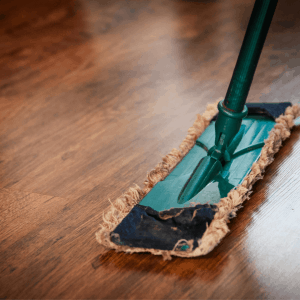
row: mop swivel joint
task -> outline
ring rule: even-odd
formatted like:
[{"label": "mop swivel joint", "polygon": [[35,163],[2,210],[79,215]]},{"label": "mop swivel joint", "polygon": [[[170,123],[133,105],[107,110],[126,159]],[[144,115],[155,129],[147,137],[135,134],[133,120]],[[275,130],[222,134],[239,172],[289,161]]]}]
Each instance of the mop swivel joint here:
[{"label": "mop swivel joint", "polygon": [[231,143],[238,132],[240,128],[243,118],[247,116],[248,110],[244,104],[244,108],[242,112],[236,112],[227,108],[224,104],[224,100],[219,102],[218,107],[219,113],[218,118],[215,125],[215,133],[216,131],[215,140],[215,145],[208,153],[211,157],[221,161],[225,160],[226,161],[230,161],[230,155],[233,154],[228,152],[228,147]]},{"label": "mop swivel joint", "polygon": [[242,112],[236,112],[227,108],[224,104],[224,100],[221,100],[218,105],[219,113],[218,118],[215,124],[215,133],[216,131],[215,145],[208,152],[207,156],[200,160],[200,161],[194,170],[192,174],[180,192],[178,199],[178,203],[184,203],[190,200],[211,182],[222,170],[222,163],[231,161],[231,157],[238,144],[238,140],[234,139],[239,131],[241,126],[242,120],[247,115],[248,111],[247,107],[245,105]]}]

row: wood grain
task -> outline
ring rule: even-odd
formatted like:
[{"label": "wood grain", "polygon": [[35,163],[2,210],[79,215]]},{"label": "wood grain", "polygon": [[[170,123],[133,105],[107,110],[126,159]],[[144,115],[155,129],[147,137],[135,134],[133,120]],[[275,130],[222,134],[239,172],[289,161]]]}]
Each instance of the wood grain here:
[{"label": "wood grain", "polygon": [[[289,140],[285,142],[272,165],[267,168],[264,179],[256,184],[251,198],[230,223],[230,233],[215,250],[205,257],[167,261],[149,254],[127,254],[110,251],[104,254],[94,237],[103,213],[114,199],[135,183],[142,185],[146,173],[160,161],[161,157],[180,144],[198,113],[203,113],[207,104],[225,95],[254,1],[227,0],[223,1],[135,1],[49,0],[40,2],[13,0],[0,3],[0,204],[0,297],[24,299],[43,298],[59,299],[84,298],[114,299],[275,298],[299,298],[299,276],[300,185],[300,128],[295,128]],[[269,102],[284,101],[298,102],[300,90],[300,6],[298,1],[288,0],[279,3],[258,67],[248,100]]]}]

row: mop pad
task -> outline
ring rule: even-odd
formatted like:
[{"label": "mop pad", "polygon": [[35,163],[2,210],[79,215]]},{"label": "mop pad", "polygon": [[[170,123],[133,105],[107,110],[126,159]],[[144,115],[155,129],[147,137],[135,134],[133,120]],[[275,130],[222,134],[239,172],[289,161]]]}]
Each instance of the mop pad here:
[{"label": "mop pad", "polygon": [[148,206],[138,205],[153,189],[158,183],[166,181],[183,159],[196,147],[196,143],[217,114],[217,104],[208,105],[206,112],[201,116],[197,114],[197,119],[188,131],[188,135],[180,145],[179,150],[174,149],[167,155],[162,160],[147,176],[143,188],[136,186],[131,188],[113,203],[104,215],[100,229],[96,234],[97,241],[108,249],[113,249],[129,253],[140,252],[149,252],[155,255],[162,255],[165,259],[169,259],[173,256],[190,257],[205,255],[211,251],[229,231],[228,224],[230,219],[236,216],[236,212],[245,200],[249,199],[253,185],[257,180],[262,179],[266,167],[273,161],[275,153],[279,151],[283,141],[289,137],[296,118],[300,116],[300,108],[297,104],[292,106],[288,103],[274,104],[248,104],[249,115],[263,115],[274,120],[273,126],[264,142],[257,161],[253,163],[250,173],[245,176],[240,184],[229,191],[226,197],[221,198],[219,202],[214,204],[190,203],[188,207],[174,208],[158,211]]}]

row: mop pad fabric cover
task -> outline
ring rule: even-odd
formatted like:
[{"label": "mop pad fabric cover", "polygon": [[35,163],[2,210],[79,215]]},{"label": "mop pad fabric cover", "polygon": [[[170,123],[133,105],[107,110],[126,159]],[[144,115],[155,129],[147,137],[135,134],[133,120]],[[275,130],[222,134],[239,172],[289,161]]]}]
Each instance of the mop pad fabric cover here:
[{"label": "mop pad fabric cover", "polygon": [[282,141],[289,136],[293,121],[299,114],[299,106],[290,107],[290,103],[270,104],[248,104],[248,105],[249,114],[260,115],[275,120],[274,127],[270,133],[261,152],[260,159],[253,164],[251,172],[244,179],[242,183],[230,192],[216,204],[211,205],[198,203],[190,207],[172,208],[167,210],[157,211],[148,206],[138,204],[160,180],[164,180],[167,176],[193,147],[197,139],[214,118],[217,112],[216,105],[209,105],[207,110],[203,116],[198,116],[196,121],[190,129],[187,137],[180,146],[180,150],[173,149],[154,170],[149,173],[143,190],[137,187],[132,188],[112,205],[104,218],[101,228],[96,235],[99,242],[108,248],[129,252],[143,252],[147,251],[153,254],[162,255],[168,260],[173,255],[185,257],[204,255],[213,249],[226,234],[229,230],[226,223],[233,216],[244,200],[248,199],[249,192],[254,182],[262,177],[262,173],[265,168],[272,160],[273,155],[278,151]]},{"label": "mop pad fabric cover", "polygon": [[177,249],[185,252],[189,248],[196,248],[198,245],[197,240],[201,238],[207,227],[211,222],[217,209],[215,205],[205,205],[199,204],[194,207],[179,208],[175,208],[165,211],[159,212],[147,206],[137,205],[133,208],[129,214],[111,234],[111,240],[118,245],[126,245],[132,247],[152,248],[156,249],[169,250]]}]

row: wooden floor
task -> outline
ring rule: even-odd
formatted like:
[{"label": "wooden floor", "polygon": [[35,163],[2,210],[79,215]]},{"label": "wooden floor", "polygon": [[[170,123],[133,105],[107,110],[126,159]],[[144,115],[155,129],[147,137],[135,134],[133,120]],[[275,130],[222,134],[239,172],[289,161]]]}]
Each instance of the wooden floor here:
[{"label": "wooden floor", "polygon": [[[112,201],[134,184],[142,185],[146,175],[172,148],[178,147],[198,113],[203,113],[207,104],[225,95],[254,1],[250,0],[189,1],[157,0],[146,1],[56,0],[32,1],[11,0],[0,2],[0,167],[0,298],[32,299],[37,298],[60,299],[144,299],[263,298],[300,299],[300,238],[300,128],[295,128],[289,140],[285,142],[272,165],[267,168],[264,179],[256,184],[252,196],[229,225],[231,232],[214,251],[205,257],[167,261],[149,254],[127,254],[110,251],[104,254],[94,237],[102,217]],[[248,100],[252,102],[300,101],[300,2],[296,0],[279,1]]]}]

